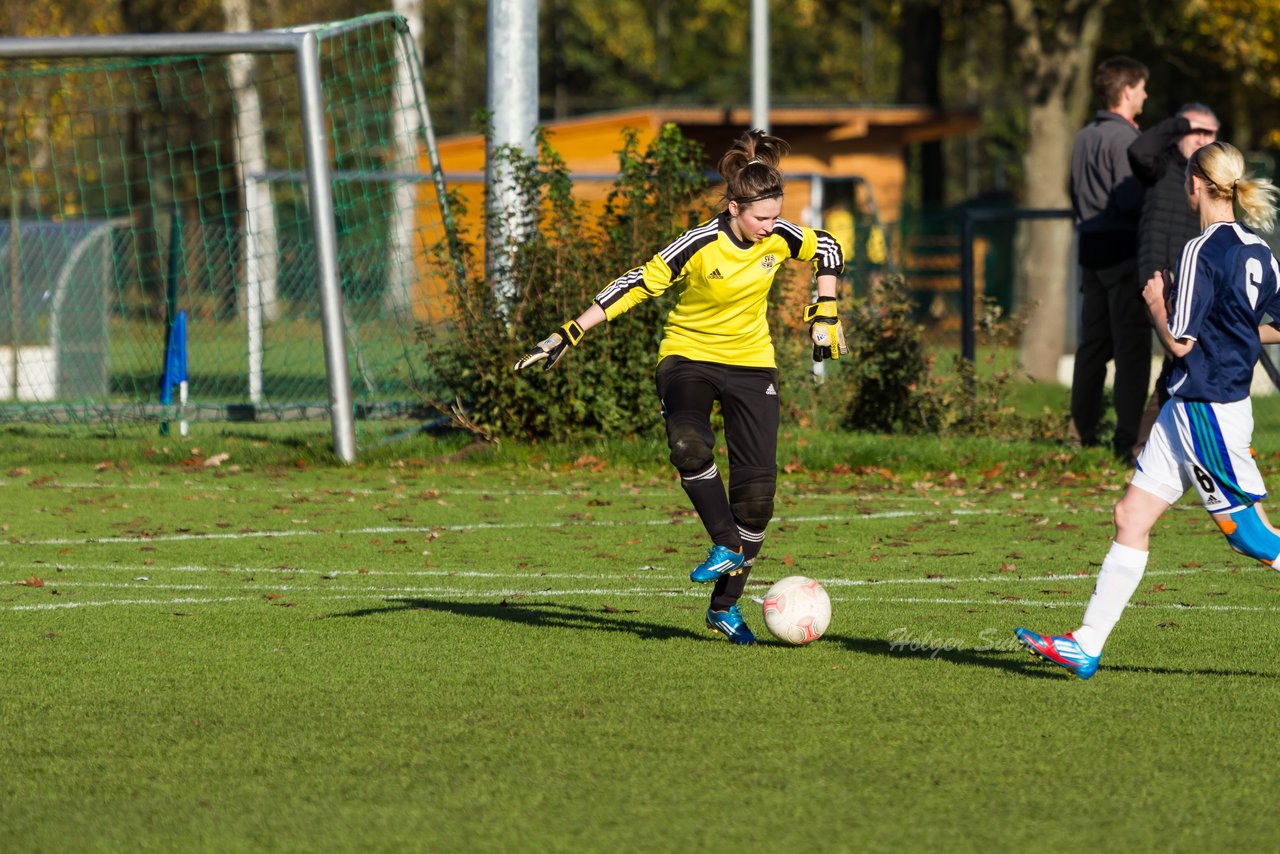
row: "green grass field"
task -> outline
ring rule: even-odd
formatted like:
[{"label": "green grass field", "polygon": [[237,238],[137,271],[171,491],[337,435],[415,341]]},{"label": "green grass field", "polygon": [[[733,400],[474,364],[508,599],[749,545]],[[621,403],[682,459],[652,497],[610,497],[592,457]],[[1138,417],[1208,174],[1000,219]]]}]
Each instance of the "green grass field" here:
[{"label": "green grass field", "polygon": [[[1098,456],[1069,457],[1053,447],[788,434],[776,518],[748,593],[760,597],[770,581],[795,573],[820,578],[834,601],[829,634],[808,648],[732,646],[702,628],[706,592],[686,579],[706,539],[656,446],[481,452],[424,439],[370,455],[354,468],[330,466],[309,442],[207,435],[199,448],[92,439],[66,441],[10,430],[0,453],[0,834],[6,851],[342,851],[1039,850],[1242,850],[1274,845],[1279,750],[1272,735],[1280,682],[1273,646],[1280,620],[1280,577],[1232,554],[1198,507],[1176,507],[1157,528],[1149,570],[1094,679],[1083,684],[1013,648],[1012,628],[1074,629],[1110,536],[1109,512],[1125,477]],[[753,628],[764,633],[757,606],[746,603]]]}]

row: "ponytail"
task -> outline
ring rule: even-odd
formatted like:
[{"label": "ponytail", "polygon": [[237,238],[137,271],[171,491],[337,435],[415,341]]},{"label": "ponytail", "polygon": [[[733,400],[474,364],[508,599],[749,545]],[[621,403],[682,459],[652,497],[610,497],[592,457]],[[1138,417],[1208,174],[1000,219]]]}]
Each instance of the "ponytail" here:
[{"label": "ponytail", "polygon": [[768,135],[764,130],[754,129],[744,133],[721,158],[716,168],[726,183],[723,200],[726,204],[732,201],[744,206],[764,199],[781,197],[783,193],[783,178],[777,167],[783,154],[789,149],[782,139]]},{"label": "ponytail", "polygon": [[1238,149],[1224,141],[1215,141],[1197,150],[1190,159],[1187,166],[1188,174],[1195,175],[1205,182],[1212,198],[1231,199],[1239,208],[1244,222],[1252,228],[1267,232],[1271,231],[1276,222],[1276,205],[1280,190],[1267,178],[1245,176],[1245,159]]}]

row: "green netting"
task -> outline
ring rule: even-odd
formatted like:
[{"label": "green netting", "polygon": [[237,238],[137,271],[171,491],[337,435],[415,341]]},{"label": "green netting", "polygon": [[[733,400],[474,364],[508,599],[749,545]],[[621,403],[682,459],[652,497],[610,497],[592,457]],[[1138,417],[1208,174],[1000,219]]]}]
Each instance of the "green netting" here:
[{"label": "green netting", "polygon": [[[123,426],[182,420],[327,418],[330,409],[295,54],[190,55],[158,58],[0,59],[0,122],[5,150],[0,188],[0,420]],[[428,256],[442,219],[429,173],[418,58],[402,18],[376,15],[317,29],[354,414],[358,422],[422,412],[416,329],[440,321],[437,274]],[[168,329],[177,312],[186,312],[189,399],[186,407],[161,403]]]}]

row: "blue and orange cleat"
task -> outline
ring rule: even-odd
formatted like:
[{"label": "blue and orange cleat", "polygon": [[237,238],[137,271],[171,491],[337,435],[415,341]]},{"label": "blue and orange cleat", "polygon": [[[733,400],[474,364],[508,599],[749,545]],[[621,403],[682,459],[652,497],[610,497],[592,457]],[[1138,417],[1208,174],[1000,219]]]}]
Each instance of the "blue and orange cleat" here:
[{"label": "blue and orange cleat", "polygon": [[1096,672],[1099,662],[1100,656],[1091,656],[1084,652],[1071,633],[1065,635],[1045,636],[1024,628],[1017,628],[1014,635],[1020,643],[1034,655],[1065,668],[1082,680],[1088,679]]},{"label": "blue and orange cleat", "polygon": [[736,604],[725,611],[716,611],[708,609],[706,617],[707,627],[726,636],[731,642],[741,645],[755,644],[756,638],[747,625]]},{"label": "blue and orange cleat", "polygon": [[707,558],[690,573],[690,580],[699,583],[706,583],[715,581],[724,575],[735,575],[742,570],[744,559],[744,555],[741,549],[734,550],[722,545],[713,545],[708,554]]}]

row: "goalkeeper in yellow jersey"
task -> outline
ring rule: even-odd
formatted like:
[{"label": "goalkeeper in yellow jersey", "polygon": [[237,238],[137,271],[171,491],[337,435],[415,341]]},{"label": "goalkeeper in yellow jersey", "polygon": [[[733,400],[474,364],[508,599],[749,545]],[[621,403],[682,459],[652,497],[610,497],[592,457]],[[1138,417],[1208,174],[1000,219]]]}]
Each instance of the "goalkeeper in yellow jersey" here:
[{"label": "goalkeeper in yellow jersey", "polygon": [[[641,266],[627,272],[602,289],[588,309],[530,350],[513,368],[517,373],[538,364],[549,370],[599,322],[613,320],[638,303],[676,287],[680,296],[667,318],[659,350],[656,380],[673,465],[712,542],[707,558],[691,571],[691,581],[715,584],[706,617],[708,626],[742,645],[756,640],[736,606],[773,514],[777,467],[776,450],[779,424],[778,375],[766,314],[768,295],[781,262],[789,258],[812,264],[817,274],[817,301],[802,308],[812,336],[815,362],[849,353],[836,311],[836,286],[844,266],[839,242],[827,232],[798,225],[781,218],[784,182],[777,166],[787,144],[760,129],[743,134],[721,158],[717,169],[726,182],[723,211],[716,217],[685,232]],[[721,404],[729,465],[727,494],[715,457],[711,413],[716,400]]]}]

